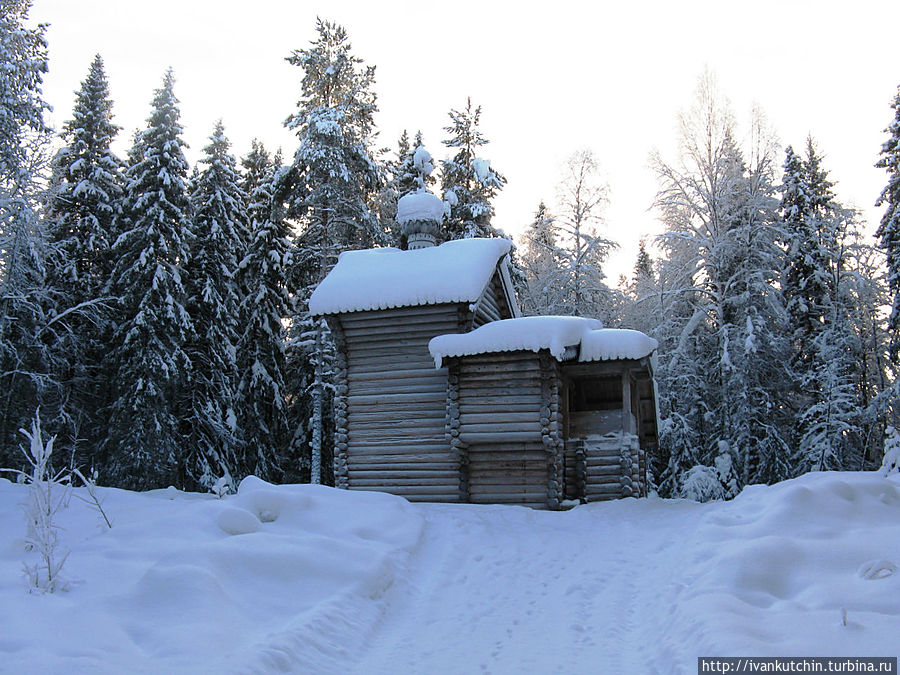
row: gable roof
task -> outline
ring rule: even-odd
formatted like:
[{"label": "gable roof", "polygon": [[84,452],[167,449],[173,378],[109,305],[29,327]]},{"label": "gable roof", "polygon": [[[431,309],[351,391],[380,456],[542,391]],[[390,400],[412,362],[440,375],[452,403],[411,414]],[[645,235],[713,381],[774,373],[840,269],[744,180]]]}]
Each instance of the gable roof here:
[{"label": "gable roof", "polygon": [[[333,314],[457,302],[475,303],[481,296],[500,262],[503,282],[506,286],[509,278],[506,259],[511,247],[509,239],[465,239],[446,242],[439,246],[407,251],[391,248],[383,248],[348,251],[341,253],[337,264],[313,292],[309,302],[310,312],[314,315]],[[507,296],[512,297],[511,288],[507,288]]]},{"label": "gable roof", "polygon": [[502,320],[486,324],[469,333],[440,335],[432,339],[429,344],[429,349],[439,369],[443,358],[509,351],[539,351],[546,348],[557,360],[564,360],[568,347],[577,348],[579,362],[626,359],[638,359],[651,355],[658,347],[657,341],[638,331],[627,329],[604,329],[600,321],[587,318],[563,316],[536,316]]}]

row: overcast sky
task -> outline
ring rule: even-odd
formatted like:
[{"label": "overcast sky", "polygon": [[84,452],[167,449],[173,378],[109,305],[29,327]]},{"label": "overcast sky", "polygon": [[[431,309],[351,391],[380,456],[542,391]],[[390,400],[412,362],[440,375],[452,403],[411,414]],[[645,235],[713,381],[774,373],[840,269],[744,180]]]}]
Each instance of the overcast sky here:
[{"label": "overcast sky", "polygon": [[307,47],[314,36],[316,15],[345,25],[357,56],[376,68],[380,145],[394,149],[401,130],[423,130],[426,146],[438,160],[449,154],[443,144],[448,109],[464,107],[468,95],[483,108],[483,131],[491,143],[481,152],[509,181],[496,203],[496,224],[517,236],[531,219],[540,198],[552,202],[562,163],[576,149],[591,148],[599,159],[611,189],[606,234],[623,245],[609,269],[611,278],[632,267],[638,239],[659,229],[650,207],[657,185],[647,161],[654,148],[673,161],[679,110],[689,107],[698,77],[708,67],[731,102],[743,132],[752,105],[761,107],[782,143],[801,147],[810,132],[818,142],[843,203],[859,207],[874,225],[881,213],[872,206],[886,180],[884,171],[873,168],[891,116],[889,104],[900,80],[896,28],[900,23],[900,1],[816,2],[811,0],[600,2],[557,0],[536,5],[463,0],[445,3],[336,0],[320,3],[265,0],[235,3],[218,0],[156,0],[151,4],[116,0],[35,0],[30,18],[49,24],[50,66],[44,89],[57,128],[70,118],[73,98],[96,52],[104,58],[124,153],[134,129],[143,128],[153,93],[169,65],[174,68],[190,162],[197,160],[217,118],[222,118],[236,155],[245,155],[254,136],[291,156],[297,141],[281,124],[296,109],[302,71],[283,60],[294,50]]}]

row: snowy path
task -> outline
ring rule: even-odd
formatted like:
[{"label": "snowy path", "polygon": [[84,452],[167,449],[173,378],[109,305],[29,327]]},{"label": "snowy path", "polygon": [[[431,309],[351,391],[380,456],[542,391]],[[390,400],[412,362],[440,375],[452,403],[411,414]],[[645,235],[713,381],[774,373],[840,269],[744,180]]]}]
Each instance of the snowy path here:
[{"label": "snowy path", "polygon": [[647,607],[670,608],[676,589],[672,571],[681,568],[677,537],[684,535],[684,508],[661,511],[652,502],[627,502],[594,505],[569,513],[551,513],[505,507],[421,506],[427,522],[421,547],[411,560],[409,578],[393,592],[382,623],[352,671],[363,673],[428,672],[432,673],[581,672],[632,673],[680,672],[668,663],[653,662],[667,651],[659,639],[661,617],[648,616]]}]

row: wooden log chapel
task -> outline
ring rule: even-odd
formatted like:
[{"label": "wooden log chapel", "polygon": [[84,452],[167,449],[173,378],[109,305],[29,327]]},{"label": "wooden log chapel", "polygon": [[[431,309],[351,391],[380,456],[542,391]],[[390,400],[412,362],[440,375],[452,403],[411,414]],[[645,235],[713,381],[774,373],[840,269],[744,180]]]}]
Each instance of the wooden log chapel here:
[{"label": "wooden log chapel", "polygon": [[397,216],[409,241],[409,251],[389,248],[345,252],[310,298],[310,312],[326,318],[336,344],[335,479],[338,488],[387,491],[414,501],[521,504],[537,508],[559,508],[567,500],[588,501],[647,495],[647,455],[657,444],[657,417],[653,367],[656,342],[638,331],[603,329],[599,321],[575,317],[520,317],[509,273],[509,241],[501,239],[465,239],[434,245],[443,205],[435,195],[421,191],[400,199]]}]

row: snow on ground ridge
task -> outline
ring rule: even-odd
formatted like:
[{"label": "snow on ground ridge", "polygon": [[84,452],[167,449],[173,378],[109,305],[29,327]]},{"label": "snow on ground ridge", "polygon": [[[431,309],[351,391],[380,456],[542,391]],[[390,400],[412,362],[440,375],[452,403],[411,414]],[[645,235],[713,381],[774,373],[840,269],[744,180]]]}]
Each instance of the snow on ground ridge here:
[{"label": "snow on ground ridge", "polygon": [[0,542],[0,663],[11,672],[187,673],[202,672],[394,673],[399,672],[557,672],[561,663],[574,672],[695,673],[698,655],[895,655],[900,626],[900,475],[872,473],[813,473],[771,487],[749,486],[734,501],[700,504],[683,500],[629,499],[583,505],[562,513],[503,506],[412,504],[391,495],[295,485],[274,486],[254,478],[245,479],[237,494],[222,499],[164,489],[140,494],[100,488],[114,528],[101,527],[96,513],[76,499],[61,515],[62,539],[72,552],[64,572],[75,582],[65,594],[28,595],[21,579],[24,486],[0,479],[0,519],[8,525]]}]

